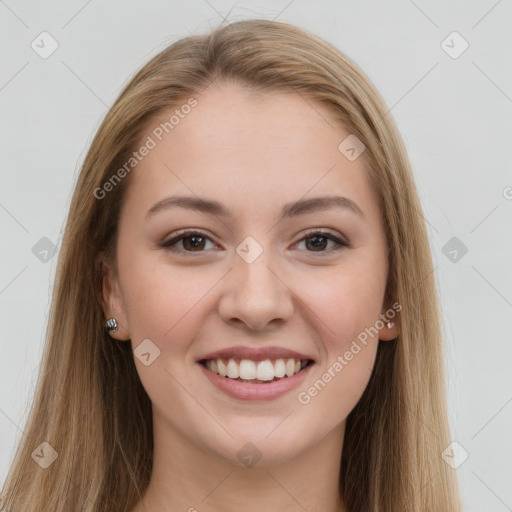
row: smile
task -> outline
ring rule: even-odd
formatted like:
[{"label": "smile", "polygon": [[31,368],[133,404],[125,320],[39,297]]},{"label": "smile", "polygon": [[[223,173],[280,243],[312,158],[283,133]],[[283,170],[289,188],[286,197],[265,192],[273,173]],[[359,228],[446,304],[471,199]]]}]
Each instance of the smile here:
[{"label": "smile", "polygon": [[312,360],[289,358],[268,359],[257,361],[249,359],[231,359],[216,358],[201,361],[201,364],[211,372],[222,377],[226,377],[234,380],[255,383],[267,383],[274,382],[281,379],[292,377],[314,362]]},{"label": "smile", "polygon": [[213,384],[213,388],[232,398],[247,401],[264,401],[273,400],[289,393],[300,386],[316,363],[310,359],[285,358],[256,360],[252,359],[229,359],[215,358],[198,361],[198,366],[209,383]]}]

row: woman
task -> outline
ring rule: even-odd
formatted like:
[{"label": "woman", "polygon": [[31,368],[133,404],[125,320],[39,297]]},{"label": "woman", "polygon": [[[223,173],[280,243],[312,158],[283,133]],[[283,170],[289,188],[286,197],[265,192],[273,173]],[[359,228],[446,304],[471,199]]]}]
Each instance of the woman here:
[{"label": "woman", "polygon": [[101,125],[84,162],[73,197],[60,254],[42,370],[33,408],[0,502],[8,511],[188,511],[277,510],[459,512],[456,477],[441,455],[450,442],[444,394],[442,343],[431,255],[421,207],[403,143],[380,96],[356,65],[329,44],[291,25],[253,19],[234,23],[204,36],[187,37],[168,47],[142,68],[125,88]]}]

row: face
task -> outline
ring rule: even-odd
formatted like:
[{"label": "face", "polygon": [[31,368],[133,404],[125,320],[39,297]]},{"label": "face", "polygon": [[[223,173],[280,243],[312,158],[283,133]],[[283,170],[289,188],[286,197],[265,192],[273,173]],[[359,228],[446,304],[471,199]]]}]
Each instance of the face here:
[{"label": "face", "polygon": [[[388,328],[377,320],[391,307],[383,302],[388,271],[387,248],[379,202],[369,183],[363,155],[351,162],[337,147],[351,133],[343,129],[327,107],[293,93],[276,92],[257,94],[235,85],[214,85],[195,97],[198,103],[159,141],[152,131],[171,116],[175,109],[156,116],[142,139],[149,135],[157,144],[132,172],[121,212],[118,242],[118,277],[111,273],[104,283],[104,297],[110,307],[106,314],[118,318],[119,330],[111,334],[119,339],[131,339],[137,371],[153,405],[155,438],[190,446],[204,454],[240,464],[245,450],[254,451],[264,464],[293,459],[333,433],[343,433],[345,421],[365,390],[374,364],[378,342],[397,337],[396,327]],[[380,327],[378,335],[363,337],[374,326]],[[187,196],[190,200],[168,201],[177,196]],[[331,202],[312,200],[331,197]]]}]

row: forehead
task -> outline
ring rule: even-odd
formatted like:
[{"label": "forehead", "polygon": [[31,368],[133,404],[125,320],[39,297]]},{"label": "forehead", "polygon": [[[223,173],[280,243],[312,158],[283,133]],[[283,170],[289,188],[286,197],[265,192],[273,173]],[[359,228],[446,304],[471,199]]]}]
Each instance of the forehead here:
[{"label": "forehead", "polygon": [[303,197],[338,194],[351,197],[364,209],[376,212],[376,198],[371,189],[363,155],[351,162],[337,148],[349,134],[326,105],[297,93],[281,92],[254,92],[238,85],[216,84],[193,96],[196,105],[187,98],[170,109],[160,112],[147,123],[141,138],[142,142],[152,139],[154,146],[132,172],[127,201],[134,197],[148,208],[157,201],[175,193],[214,198],[231,206],[233,210],[251,210],[251,214],[256,214],[265,206],[275,205],[276,211],[284,204]]}]

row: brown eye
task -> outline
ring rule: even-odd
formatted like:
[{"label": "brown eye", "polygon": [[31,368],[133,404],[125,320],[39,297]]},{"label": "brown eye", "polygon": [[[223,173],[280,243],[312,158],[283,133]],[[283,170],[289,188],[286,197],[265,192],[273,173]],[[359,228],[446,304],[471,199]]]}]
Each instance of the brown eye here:
[{"label": "brown eye", "polygon": [[206,243],[211,240],[203,234],[199,232],[184,232],[161,244],[161,247],[167,248],[174,252],[192,252],[199,253],[204,252]]},{"label": "brown eye", "polygon": [[[173,252],[180,253],[195,253],[199,254],[207,250],[206,243],[211,242],[215,245],[210,238],[199,232],[187,231],[189,232],[183,232],[161,244],[161,247],[166,248]],[[350,245],[328,232],[317,231],[313,231],[297,243],[305,242],[307,252],[314,252],[321,256],[329,255]],[[333,243],[334,246],[329,247],[329,242]]]},{"label": "brown eye", "polygon": [[[308,249],[310,248],[315,251],[320,250],[324,250],[326,247],[328,242],[328,238],[324,236],[320,236],[314,235],[316,236],[309,237],[304,240],[306,240],[306,246]],[[311,243],[307,244],[309,243],[307,241],[311,241]]]},{"label": "brown eye", "polygon": [[[331,254],[344,248],[350,245],[328,232],[316,231],[310,233],[298,242],[299,243],[304,241],[306,246],[307,252],[314,252],[322,256]],[[335,245],[330,248],[327,247],[329,242],[333,242]]]},{"label": "brown eye", "polygon": [[187,250],[190,250],[203,249],[205,244],[205,237],[199,236],[193,236],[191,237],[183,237],[182,239],[183,243],[183,247]]}]

